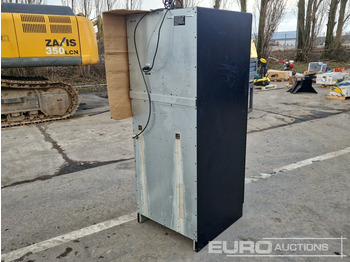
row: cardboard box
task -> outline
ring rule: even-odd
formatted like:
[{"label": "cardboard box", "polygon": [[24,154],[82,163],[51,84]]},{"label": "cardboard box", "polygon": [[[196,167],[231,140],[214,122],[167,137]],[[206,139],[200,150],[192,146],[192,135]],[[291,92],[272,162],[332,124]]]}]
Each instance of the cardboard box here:
[{"label": "cardboard box", "polygon": [[341,96],[350,97],[350,81],[346,81],[342,82],[337,85],[331,86],[330,89],[330,94],[333,95]]},{"label": "cardboard box", "polygon": [[330,73],[318,74],[316,77],[316,84],[330,85],[334,85],[339,81],[341,81],[345,79],[346,78],[346,74],[344,73],[337,72],[334,72]]},{"label": "cardboard box", "polygon": [[292,77],[292,71],[287,71],[271,70],[271,69],[267,71],[267,76],[271,81],[278,80],[288,80],[291,75]]},{"label": "cardboard box", "polygon": [[136,10],[110,10],[112,11],[103,12],[104,38],[105,54],[105,63],[107,83],[107,87],[111,118],[118,120],[132,117],[130,95],[130,87],[129,70],[128,53],[127,38],[125,17],[130,14],[143,13],[149,12],[150,11]]},{"label": "cardboard box", "polygon": [[317,73],[321,73],[326,72],[327,64],[325,64],[321,62],[310,62],[308,67],[308,71],[310,72]]}]

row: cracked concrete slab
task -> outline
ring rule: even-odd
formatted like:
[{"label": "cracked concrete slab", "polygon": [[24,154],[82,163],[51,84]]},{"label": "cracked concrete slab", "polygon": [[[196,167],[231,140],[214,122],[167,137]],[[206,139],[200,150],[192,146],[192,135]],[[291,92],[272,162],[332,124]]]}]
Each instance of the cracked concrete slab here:
[{"label": "cracked concrete slab", "polygon": [[65,162],[63,158],[56,149],[53,148],[51,143],[46,141],[39,129],[35,125],[31,126],[20,126],[2,130],[1,163],[1,177],[2,187],[23,180],[33,179],[39,176],[46,176],[55,174]]},{"label": "cracked concrete slab", "polygon": [[[349,201],[346,193],[349,189],[349,166],[344,165],[338,166],[338,162],[346,162],[350,160],[348,154],[335,159],[331,159],[298,169],[250,184],[246,186],[244,213],[243,217],[218,236],[215,240],[226,241],[232,246],[234,241],[241,240],[261,241],[266,237],[331,237],[348,236],[350,227],[348,222],[349,208]],[[248,261],[271,261],[272,258],[237,258],[227,257],[223,254],[209,254],[207,246],[197,253],[192,250],[192,241],[150,220],[138,225],[136,219],[130,222],[35,254],[28,253],[25,257],[25,261],[52,261],[66,251],[70,251],[66,258],[67,261],[200,261]],[[135,200],[129,191],[119,185],[126,183],[131,183],[130,176],[121,172],[112,179],[105,176],[100,180],[88,174],[88,179],[81,180],[86,175],[77,174],[60,178],[61,181],[48,181],[39,185],[34,185],[35,189],[52,187],[55,196],[53,200],[58,209],[53,211],[60,217],[71,217],[66,226],[60,218],[57,223],[57,219],[45,209],[41,212],[49,215],[44,223],[54,225],[40,229],[33,221],[26,228],[22,243],[16,237],[4,245],[4,253],[13,248],[9,244],[13,242],[19,247],[32,242],[35,239],[44,239],[50,235],[56,236],[74,226],[83,217],[81,224],[85,226],[87,215],[100,216],[94,204],[103,201],[103,195],[113,193],[111,182],[115,182],[115,198],[107,198],[107,203],[103,202],[104,206],[108,207],[111,215],[114,209],[117,216],[121,210],[126,214],[132,212],[136,205]],[[88,190],[93,190],[97,187],[96,193],[102,191],[101,197],[93,195],[87,202],[83,200]],[[25,188],[16,190],[19,200],[31,190],[30,186],[26,184]],[[13,224],[5,234],[4,240],[20,231]],[[36,202],[43,203],[37,196],[30,196],[30,207],[37,209]],[[339,242],[328,242],[330,250],[340,252]],[[306,261],[294,258],[277,258],[272,261]],[[72,199],[65,210],[64,191]],[[345,254],[349,255],[349,244],[344,245]],[[113,202],[118,203],[124,199],[127,203],[113,206]],[[329,258],[317,258],[317,261],[330,261]],[[37,214],[31,214],[32,218],[43,219]],[[83,182],[87,189],[83,191],[79,182]],[[72,208],[82,212],[66,212]],[[61,185],[70,181],[66,189]],[[76,194],[71,190],[78,186]],[[48,195],[48,190],[44,190],[43,195]],[[6,194],[10,194],[10,189],[6,189]],[[133,167],[126,165],[126,170]],[[118,172],[116,165],[113,169]],[[335,165],[339,167],[334,170]]]},{"label": "cracked concrete slab", "polygon": [[2,130],[2,187],[31,182],[38,180],[45,180],[57,175],[61,175],[82,170],[127,160],[133,158],[132,126],[130,119],[117,122],[110,119],[109,112],[104,112],[109,99],[90,94],[82,94],[83,105],[78,110],[79,114],[71,119],[54,122],[48,122],[36,125],[15,127]]},{"label": "cracked concrete slab", "polygon": [[[314,84],[314,87],[319,94],[309,93],[301,93],[293,94],[286,92],[288,89],[274,89],[266,91],[254,90],[254,101],[253,110],[259,110],[263,112],[278,114],[284,115],[284,116],[296,119],[306,120],[325,117],[332,114],[349,111],[349,106],[347,102],[335,100],[327,99],[326,96],[329,92],[329,88],[324,88]],[[281,87],[285,84],[277,82],[276,84]]]},{"label": "cracked concrete slab", "polygon": [[132,135],[132,124],[130,118],[116,122],[118,121],[111,120],[109,112],[96,115],[83,117],[74,119],[74,121],[67,120],[48,124],[46,131],[53,140],[57,141],[57,143],[70,160],[78,162],[99,162],[130,158],[134,157]]},{"label": "cracked concrete slab", "polygon": [[[38,127],[28,126],[4,129],[2,138],[3,164],[7,164],[6,170],[21,181],[28,178],[16,172],[17,165],[21,165],[26,156],[36,160],[41,154],[43,163],[35,162],[30,176],[40,173],[48,155],[54,159],[59,158],[64,163],[51,179],[10,186],[2,189],[2,253],[14,250],[88,226],[134,212],[136,208],[134,165],[133,160],[106,164],[133,155],[131,119],[117,122],[111,119],[102,106],[97,109],[86,109],[83,115],[68,120],[40,125],[41,131]],[[216,239],[229,241],[240,240],[260,240],[264,237],[295,236],[336,237],[349,235],[348,211],[349,173],[349,154],[310,165],[246,185],[244,216]],[[314,102],[315,96],[286,94],[284,90],[256,91],[253,113],[247,124],[259,129],[248,134],[246,177],[272,172],[276,168],[350,146],[348,136],[350,125],[349,101],[324,101]],[[138,225],[136,220],[35,254],[28,253],[21,261],[51,261],[59,257],[66,261],[130,261],[134,260],[221,261],[233,261],[222,255],[209,255],[207,247],[198,253],[192,251],[191,241],[151,221]],[[17,149],[26,144],[26,140],[30,140],[34,147],[29,147],[27,152],[19,154]],[[87,117],[88,110],[102,114]],[[75,165],[72,170],[62,170],[70,163]],[[293,102],[296,114],[289,116]],[[73,172],[79,164],[83,164],[80,172]],[[11,149],[16,150],[6,157],[6,152]],[[52,169],[46,169],[46,174],[51,174]]]},{"label": "cracked concrete slab", "polygon": [[350,140],[346,139],[350,128],[350,111],[325,118],[302,122],[297,124],[284,126],[260,132],[254,132],[247,135],[247,141],[246,178],[261,172],[267,173],[276,168],[319,155],[338,150],[340,148],[345,148],[350,146]]},{"label": "cracked concrete slab", "polygon": [[[2,149],[3,155],[2,167],[3,167],[2,185],[7,186],[24,181],[40,179],[54,175],[60,175],[109,164],[121,160],[133,159],[132,123],[131,119],[116,121],[110,119],[109,112],[105,112],[107,99],[91,94],[83,94],[81,100],[85,102],[79,109],[80,114],[72,119],[41,124],[36,127],[30,126],[16,127],[3,130],[3,145]],[[328,88],[317,88],[319,95],[309,94],[297,94],[293,95],[286,92],[286,89],[277,89],[266,91],[255,90],[254,99],[254,110],[249,114],[248,125],[248,133],[259,132],[296,123],[301,123],[315,119],[325,118],[344,111],[349,110],[348,101],[327,100],[326,95]],[[27,139],[31,139],[28,144]],[[276,83],[282,85],[284,83]]]},{"label": "cracked concrete slab", "polygon": [[277,113],[276,114],[272,113],[263,112],[263,111],[256,109],[255,109],[249,114],[248,118],[248,122],[247,131],[249,133],[267,129],[273,127],[287,125],[291,123],[295,122],[296,119],[291,117],[281,115]]},{"label": "cracked concrete slab", "polygon": [[260,90],[254,90],[254,94],[253,111],[248,116],[248,124],[247,129],[248,133],[261,131],[269,129],[312,120],[328,117],[337,114],[350,111],[350,109],[347,102],[327,99],[326,96],[329,92],[329,88],[323,88],[318,85],[313,85],[319,94],[306,93],[289,94],[286,89],[282,88],[286,83],[277,82],[278,89]]},{"label": "cracked concrete slab", "polygon": [[49,180],[15,186],[2,189],[2,197],[7,200],[2,202],[2,253],[8,252],[16,248],[30,245],[34,241],[45,240],[55,235],[74,230],[117,217],[126,213],[133,212],[136,208],[136,198],[134,193],[136,189],[134,171],[134,161],[130,160],[122,163],[111,164],[74,173],[57,177]]}]

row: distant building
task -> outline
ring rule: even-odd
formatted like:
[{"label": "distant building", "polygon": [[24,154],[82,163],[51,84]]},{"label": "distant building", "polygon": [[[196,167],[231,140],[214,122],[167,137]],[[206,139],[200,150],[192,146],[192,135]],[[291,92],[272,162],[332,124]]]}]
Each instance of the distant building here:
[{"label": "distant building", "polygon": [[271,39],[271,43],[273,46],[273,43],[279,43],[279,46],[284,47],[296,47],[297,33],[296,31],[285,31],[283,32],[275,32],[272,37]]}]

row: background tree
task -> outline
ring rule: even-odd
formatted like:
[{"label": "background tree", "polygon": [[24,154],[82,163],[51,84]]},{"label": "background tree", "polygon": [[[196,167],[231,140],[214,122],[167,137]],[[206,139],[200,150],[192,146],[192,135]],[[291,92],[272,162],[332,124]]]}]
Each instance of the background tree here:
[{"label": "background tree", "polygon": [[218,9],[223,9],[227,10],[231,8],[232,6],[233,0],[212,0],[212,4],[213,8]]},{"label": "background tree", "polygon": [[218,9],[219,9],[221,4],[221,0],[216,0],[214,1],[213,2],[213,8]]},{"label": "background tree", "polygon": [[93,24],[97,27],[97,31],[96,36],[98,43],[102,43],[103,41],[103,30],[102,15],[102,11],[104,7],[104,2],[97,0],[95,0],[95,11],[96,17],[94,22],[93,20]]},{"label": "background tree", "polygon": [[305,20],[305,0],[299,0],[298,2],[298,6],[297,25],[297,52],[296,59],[297,61],[301,61],[304,60],[303,50],[304,48],[304,34]]},{"label": "background tree", "polygon": [[258,33],[257,50],[258,56],[259,58],[263,57],[265,52],[262,51],[267,49],[269,47],[264,45],[265,41],[265,37],[264,35],[266,18],[267,10],[267,5],[269,0],[261,0],[260,4],[259,15]]},{"label": "background tree", "polygon": [[327,1],[321,0],[307,0],[307,9],[305,14],[305,0],[299,0],[298,5],[297,31],[297,51],[296,60],[301,61],[308,60],[311,51],[315,48],[317,36],[318,36],[322,27],[325,18],[324,14],[328,5]]},{"label": "background tree", "polygon": [[93,5],[92,1],[88,0],[80,0],[79,10],[85,17],[90,18],[90,17],[92,13]]},{"label": "background tree", "polygon": [[105,0],[106,10],[108,11],[113,9],[116,3],[116,0]]},{"label": "background tree", "polygon": [[241,12],[247,12],[247,0],[235,0],[235,1],[240,8],[241,10]]},{"label": "background tree", "polygon": [[141,9],[141,7],[143,0],[121,0],[124,1],[124,8],[127,9]]},{"label": "background tree", "polygon": [[1,0],[1,3],[12,3],[29,4],[35,4],[39,5],[46,4],[46,1],[44,0]]},{"label": "background tree", "polygon": [[270,44],[273,33],[275,32],[282,19],[283,18],[286,6],[286,0],[261,0],[259,10],[259,18],[258,33],[257,50],[259,58],[267,58],[270,50]]},{"label": "background tree", "polygon": [[76,12],[76,0],[61,0],[61,2],[63,6],[67,6],[72,7],[70,8],[74,11],[72,12]]},{"label": "background tree", "polygon": [[213,3],[213,8],[218,9],[219,9],[221,4],[221,0],[214,0]]},{"label": "background tree", "polygon": [[[342,37],[343,29],[345,24],[350,18],[350,9],[348,0],[340,0],[340,6],[338,20],[336,33],[334,41],[334,48],[336,49],[340,47],[342,43]],[[347,9],[347,13],[346,15],[346,11]]]},{"label": "background tree", "polygon": [[[325,45],[323,56],[328,59],[343,60],[350,58],[350,54],[342,45],[342,35],[344,26],[350,17],[350,9],[349,5],[348,0],[331,0],[329,7],[329,12],[328,19],[326,36]],[[336,33],[334,31],[337,24]],[[338,9],[339,2],[340,5]]]},{"label": "background tree", "polygon": [[328,18],[326,35],[325,44],[325,52],[326,56],[328,56],[330,52],[331,48],[333,44],[333,32],[335,27],[336,21],[335,22],[337,8],[338,6],[338,1],[340,0],[331,0],[331,2],[329,6],[329,11]]},{"label": "background tree", "polygon": [[260,51],[262,51],[261,56],[267,58],[271,47],[270,42],[271,44],[271,39],[279,24],[280,24],[285,13],[286,5],[286,0],[269,0],[267,4],[267,11],[265,25],[264,33],[263,46],[266,47]]},{"label": "background tree", "polygon": [[184,8],[185,7],[194,7],[199,5],[202,1],[200,0],[182,0]]}]

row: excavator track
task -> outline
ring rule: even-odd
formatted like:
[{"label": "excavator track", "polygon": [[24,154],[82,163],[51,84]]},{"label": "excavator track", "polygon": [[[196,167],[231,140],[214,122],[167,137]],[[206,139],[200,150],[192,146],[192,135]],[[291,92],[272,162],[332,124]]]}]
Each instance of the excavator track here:
[{"label": "excavator track", "polygon": [[50,121],[66,119],[74,115],[79,105],[79,96],[77,91],[70,85],[64,83],[52,81],[39,77],[6,77],[1,78],[1,102],[2,106],[1,111],[1,128],[15,126],[40,123]]}]

